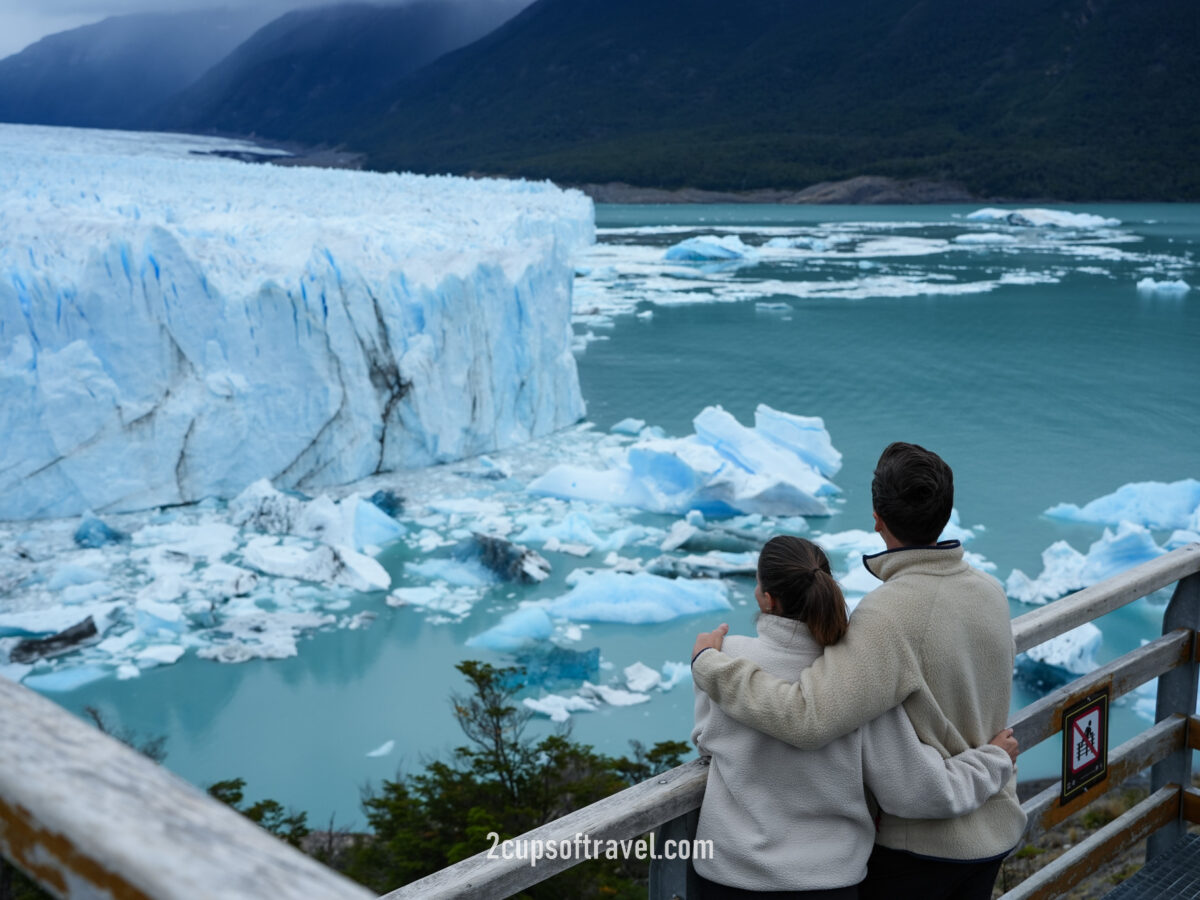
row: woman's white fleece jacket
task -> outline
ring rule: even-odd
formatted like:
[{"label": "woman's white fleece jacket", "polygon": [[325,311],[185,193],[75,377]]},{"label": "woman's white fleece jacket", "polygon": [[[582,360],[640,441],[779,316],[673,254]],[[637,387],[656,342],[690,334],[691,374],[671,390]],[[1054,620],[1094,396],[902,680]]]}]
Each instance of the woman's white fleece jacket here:
[{"label": "woman's white fleece jacket", "polygon": [[[990,744],[945,760],[936,749],[921,744],[902,707],[893,708],[866,725],[815,750],[800,750],[733,720],[697,688],[694,743],[712,759],[696,838],[713,842],[713,858],[695,860],[696,871],[712,881],[744,889],[762,891],[827,889],[856,884],[865,877],[876,828],[865,791],[868,787],[883,810],[913,818],[954,818],[977,808],[1009,780],[1013,764],[1005,751]],[[758,619],[758,638],[731,636],[724,641],[727,655],[752,661],[774,676],[792,681],[823,652],[804,623],[765,614]]]},{"label": "woman's white fleece jacket", "polygon": [[[894,550],[864,558],[864,565],[885,583],[864,598],[851,617],[847,634],[792,681],[779,679],[749,660],[708,649],[693,661],[693,682],[732,718],[798,748],[818,749],[902,704],[920,740],[948,757],[985,744],[1006,725],[1011,695],[1014,648],[1006,595],[997,580],[968,566],[957,540],[931,547]],[[883,811],[876,842],[890,848],[942,859],[973,860],[993,858],[1012,850],[1024,831],[1025,821],[1012,779],[977,811],[955,818],[920,820]]]}]

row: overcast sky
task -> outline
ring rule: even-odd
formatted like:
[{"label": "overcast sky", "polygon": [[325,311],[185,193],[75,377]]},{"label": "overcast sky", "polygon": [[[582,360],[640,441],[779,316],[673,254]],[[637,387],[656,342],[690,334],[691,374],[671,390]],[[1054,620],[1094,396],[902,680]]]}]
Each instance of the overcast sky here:
[{"label": "overcast sky", "polygon": [[0,58],[10,55],[49,34],[100,21],[110,16],[144,12],[179,12],[204,8],[245,7],[260,9],[270,5],[278,6],[280,11],[305,6],[327,5],[335,0],[195,0],[0,0]]}]

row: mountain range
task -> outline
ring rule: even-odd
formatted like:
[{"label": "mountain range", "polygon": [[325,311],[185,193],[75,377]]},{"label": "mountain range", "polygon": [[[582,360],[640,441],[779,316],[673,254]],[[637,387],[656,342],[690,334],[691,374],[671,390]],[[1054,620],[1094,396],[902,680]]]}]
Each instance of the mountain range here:
[{"label": "mountain range", "polygon": [[[821,182],[870,175],[952,182],[977,198],[1200,199],[1200,172],[1193,149],[1200,137],[1200,10],[1193,0],[814,0],[536,0],[419,0],[402,6],[345,5],[290,13],[265,25],[182,85],[183,74],[161,79],[152,98],[132,99],[125,81],[92,75],[126,102],[54,103],[29,88],[31,64],[88,44],[82,29],[49,38],[0,64],[0,120],[15,121],[11,109],[54,108],[59,123],[230,133],[348,148],[363,153],[370,168],[551,178],[564,183],[622,182],[649,187],[742,191],[767,188],[795,190]],[[11,99],[25,85],[24,106]]]}]

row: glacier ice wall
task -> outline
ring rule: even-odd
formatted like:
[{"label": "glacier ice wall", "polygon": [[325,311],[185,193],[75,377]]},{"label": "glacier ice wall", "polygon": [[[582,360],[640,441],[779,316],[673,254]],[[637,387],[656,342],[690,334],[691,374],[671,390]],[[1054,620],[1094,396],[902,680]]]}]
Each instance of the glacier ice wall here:
[{"label": "glacier ice wall", "polygon": [[313,488],[351,481],[380,471],[438,463],[513,445],[579,420],[584,412],[570,340],[571,256],[594,239],[592,202],[578,192],[532,183],[272,167],[199,157],[154,152],[154,136],[0,125],[0,435],[0,518],[29,518],[132,510],[217,496],[230,497],[263,476],[284,488]]}]

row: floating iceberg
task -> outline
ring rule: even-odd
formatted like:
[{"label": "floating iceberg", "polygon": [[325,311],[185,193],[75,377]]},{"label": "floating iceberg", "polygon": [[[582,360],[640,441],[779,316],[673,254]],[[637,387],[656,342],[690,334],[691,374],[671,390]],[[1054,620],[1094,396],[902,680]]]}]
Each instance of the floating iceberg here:
[{"label": "floating iceberg", "polygon": [[591,712],[599,708],[598,702],[578,695],[568,696],[551,694],[541,698],[524,698],[522,702],[525,707],[536,713],[547,716],[554,722],[567,722],[572,712]]},{"label": "floating iceberg", "polygon": [[640,662],[636,662],[626,667],[623,671],[627,687],[631,692],[644,693],[660,685],[662,680],[661,673]]},{"label": "floating iceberg", "polygon": [[738,260],[753,256],[755,252],[754,248],[745,245],[737,235],[714,236],[710,235],[689,238],[669,248],[665,254],[665,259],[672,261],[711,261]]},{"label": "floating iceberg", "polygon": [[554,631],[553,624],[545,608],[538,605],[529,605],[521,608],[503,617],[499,623],[486,631],[472,637],[465,642],[467,647],[488,649],[499,652],[511,652],[521,649],[529,644],[549,639]]},{"label": "floating iceberg", "polygon": [[840,461],[820,420],[793,416],[759,405],[754,429],[745,427],[719,406],[705,408],[694,420],[696,434],[682,439],[641,439],[624,450],[611,469],[597,470],[574,465],[558,465],[528,485],[531,493],[624,506],[634,506],[653,512],[683,514],[693,509],[715,517],[751,513],[776,516],[805,515],[828,516],[831,511],[825,499],[840,491],[821,471],[835,471]]},{"label": "floating iceberg", "polygon": [[582,194],[539,183],[257,166],[237,162],[124,155],[99,132],[76,131],[67,143],[50,131],[0,125],[0,343],[0,518],[21,519],[133,510],[234,495],[259,478],[302,489],[344,483],[384,470],[433,464],[514,445],[577,421],[584,411],[571,344],[572,255],[593,240],[593,203]]},{"label": "floating iceberg", "polygon": [[1130,522],[1122,522],[1115,533],[1105,528],[1102,537],[1091,545],[1086,555],[1078,552],[1065,541],[1055,542],[1042,553],[1043,572],[1033,580],[1019,569],[1014,569],[1006,581],[1006,592],[1012,599],[1031,604],[1042,604],[1095,583],[1162,555],[1165,551],[1157,545],[1146,527]]},{"label": "floating iceberg", "polygon": [[1087,213],[1074,213],[1065,211],[1037,208],[1011,210],[995,208],[984,208],[966,215],[967,220],[1001,222],[1020,227],[1053,227],[1083,229],[1111,228],[1121,226],[1121,220]]},{"label": "floating iceberg", "polygon": [[1143,482],[1126,484],[1114,492],[1091,501],[1082,507],[1072,504],[1061,503],[1045,511],[1045,515],[1057,519],[1115,525],[1125,520],[1155,529],[1188,529],[1200,515],[1200,481],[1191,478],[1171,483]]},{"label": "floating iceberg", "polygon": [[389,740],[373,750],[366,753],[366,757],[377,758],[389,755],[394,751],[395,744],[395,740]]},{"label": "floating iceberg", "polygon": [[628,574],[610,571],[584,572],[577,570],[567,578],[573,588],[565,595],[544,604],[544,610],[554,616],[573,621],[618,622],[636,625],[663,622],[684,616],[729,610],[728,591],[722,582],[710,580],[694,581],[664,578],[646,573]]},{"label": "floating iceberg", "polygon": [[1103,635],[1099,628],[1092,623],[1088,622],[1048,641],[1029,649],[1025,655],[1033,662],[1062,669],[1074,675],[1081,675],[1093,671],[1098,665],[1095,656],[1103,641]]},{"label": "floating iceberg", "polygon": [[1181,296],[1189,292],[1192,288],[1187,282],[1181,279],[1170,281],[1158,281],[1146,276],[1138,281],[1136,287],[1139,293],[1156,295]]}]

